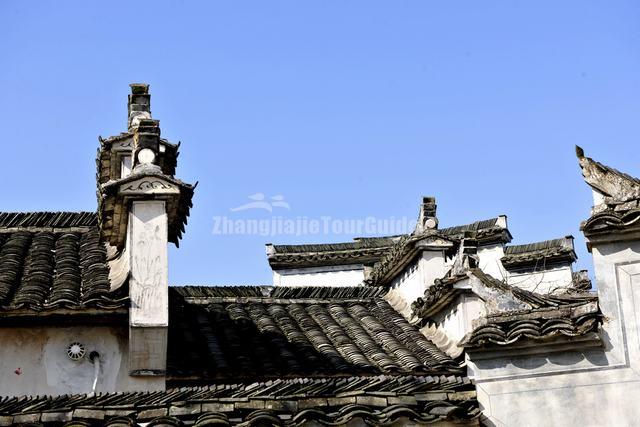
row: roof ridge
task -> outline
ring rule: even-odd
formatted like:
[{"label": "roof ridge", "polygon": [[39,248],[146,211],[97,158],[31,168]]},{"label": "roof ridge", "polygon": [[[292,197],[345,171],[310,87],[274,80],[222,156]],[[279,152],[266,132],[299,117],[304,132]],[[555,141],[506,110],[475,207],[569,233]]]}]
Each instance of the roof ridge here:
[{"label": "roof ridge", "polygon": [[527,243],[516,245],[509,245],[505,246],[505,254],[519,254],[523,253],[549,249],[562,248],[573,249],[573,236],[568,235],[563,237],[535,242]]},{"label": "roof ridge", "polygon": [[274,255],[287,254],[317,252],[347,251],[383,247],[391,247],[394,243],[393,238],[387,237],[378,237],[374,238],[359,238],[351,242],[321,243],[302,244],[280,245],[272,245],[276,252]]},{"label": "roof ridge", "polygon": [[382,288],[376,288],[359,286],[287,286],[258,285],[254,286],[172,286],[169,288],[182,297],[201,298],[221,298],[234,297],[257,298],[300,299],[316,299],[320,298],[333,299],[364,298],[374,298],[381,297],[386,291]]},{"label": "roof ridge", "polygon": [[455,234],[460,232],[472,230],[476,230],[493,227],[499,222],[500,216],[482,220],[475,221],[470,223],[441,228],[438,231],[445,233]]},{"label": "roof ridge", "polygon": [[5,228],[36,227],[58,227],[62,228],[71,227],[86,227],[98,225],[97,213],[88,211],[79,211],[75,212],[69,211],[36,211],[34,212],[0,212],[0,227]]}]

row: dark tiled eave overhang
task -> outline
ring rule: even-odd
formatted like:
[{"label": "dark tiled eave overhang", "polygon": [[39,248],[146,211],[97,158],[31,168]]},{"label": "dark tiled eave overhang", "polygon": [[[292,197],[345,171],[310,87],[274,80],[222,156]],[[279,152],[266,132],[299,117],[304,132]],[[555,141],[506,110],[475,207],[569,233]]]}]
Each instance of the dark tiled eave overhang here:
[{"label": "dark tiled eave overhang", "polygon": [[294,304],[303,303],[312,304],[351,303],[370,302],[377,298],[381,298],[386,293],[385,289],[365,287],[319,287],[315,286],[285,287],[265,285],[261,286],[172,286],[171,290],[182,296],[185,302],[196,305],[200,304],[204,305],[215,303],[249,303],[253,302],[267,304]]},{"label": "dark tiled eave overhang", "polygon": [[360,238],[352,242],[325,244],[285,245],[268,245],[268,259],[270,266],[274,269],[301,268],[324,266],[358,264],[372,265],[381,258],[400,236],[391,236],[376,238]]},{"label": "dark tiled eave overhang", "polygon": [[524,268],[533,268],[537,270],[543,270],[564,264],[567,265],[576,261],[577,257],[573,247],[573,236],[567,236],[563,238],[519,245],[505,246],[505,256],[501,260],[504,267],[509,270]]},{"label": "dark tiled eave overhang", "polygon": [[389,247],[382,247],[378,248],[368,248],[348,250],[336,251],[278,254],[273,255],[268,258],[271,268],[276,269],[305,268],[330,266],[337,265],[348,265],[357,264],[372,265],[377,261],[385,254]]},{"label": "dark tiled eave overhang", "polygon": [[584,336],[597,331],[602,321],[602,315],[598,306],[597,297],[592,297],[590,302],[586,296],[583,301],[556,307],[547,307],[523,311],[499,314],[481,319],[481,324],[470,333],[465,336],[459,345],[467,349],[490,349],[512,345],[517,342],[529,340],[541,342],[561,337],[571,338]]},{"label": "dark tiled eave overhang", "polygon": [[69,309],[62,308],[45,310],[41,309],[37,310],[29,309],[16,309],[0,312],[0,327],[7,327],[50,326],[83,326],[92,325],[96,326],[103,325],[128,325],[128,308],[121,305],[120,306],[108,309],[104,309],[91,307],[77,307]]},{"label": "dark tiled eave overhang", "polygon": [[632,208],[628,210],[621,210],[607,209],[594,214],[587,220],[581,223],[580,229],[589,240],[588,247],[590,247],[590,243],[594,241],[599,241],[606,242],[619,240],[621,235],[631,235],[634,237],[640,234],[640,208]]},{"label": "dark tiled eave overhang", "polygon": [[156,392],[107,393],[83,395],[6,397],[0,399],[0,425],[29,422],[50,425],[71,421],[84,422],[90,425],[116,425],[117,418],[126,425],[164,421],[172,425],[192,424],[205,425],[206,421],[217,420],[217,425],[235,425],[243,422],[247,425],[283,425],[294,426],[317,422],[323,424],[340,425],[361,419],[370,425],[383,425],[402,420],[417,423],[430,423],[441,421],[473,422],[480,414],[473,385],[467,377],[449,376],[416,377],[412,376],[378,376],[331,379],[302,378],[245,384],[226,384],[179,388]]}]

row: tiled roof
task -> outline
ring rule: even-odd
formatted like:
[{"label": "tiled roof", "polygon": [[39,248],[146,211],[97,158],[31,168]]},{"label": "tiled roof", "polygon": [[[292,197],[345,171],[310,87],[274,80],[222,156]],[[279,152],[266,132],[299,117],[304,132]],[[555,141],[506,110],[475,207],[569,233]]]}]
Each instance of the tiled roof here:
[{"label": "tiled roof", "polygon": [[583,222],[580,227],[587,237],[603,233],[605,234],[637,226],[640,222],[640,201],[634,201],[625,203],[626,210],[617,210],[609,209],[593,214],[588,220]]},{"label": "tiled roof", "polygon": [[525,311],[489,316],[483,319],[482,324],[464,337],[460,345],[466,348],[472,348],[498,346],[506,346],[527,339],[538,341],[548,340],[559,336],[574,337],[583,336],[589,333],[597,331],[603,317],[598,307],[597,297],[585,297],[583,301],[551,307],[544,307]]},{"label": "tiled roof", "polygon": [[163,425],[222,425],[262,426],[343,425],[353,422],[379,426],[395,423],[420,425],[446,421],[463,424],[476,421],[480,412],[473,387],[467,378],[452,376],[378,376],[323,379],[280,379],[249,384],[231,384],[181,388],[155,392],[133,392],[80,395],[15,397],[0,399],[0,425],[31,423],[38,425],[76,425],[99,426]]},{"label": "tiled roof", "polygon": [[288,268],[356,264],[372,264],[379,260],[394,243],[399,236],[391,236],[375,238],[359,238],[352,242],[324,244],[282,245],[268,245],[268,260],[271,267],[275,269],[280,268]]},{"label": "tiled roof", "polygon": [[97,217],[95,212],[0,212],[0,227],[5,229],[14,228],[62,228],[85,227],[97,226]]},{"label": "tiled roof", "polygon": [[479,244],[484,245],[494,243],[507,243],[511,241],[512,237],[508,229],[500,225],[500,217],[496,217],[490,219],[478,221],[468,224],[444,228],[438,230],[442,235],[458,239],[463,237],[465,232],[474,231]]},{"label": "tiled roof", "polygon": [[505,247],[504,256],[501,260],[504,267],[508,269],[531,266],[541,270],[560,263],[571,263],[578,259],[573,248],[573,236],[565,236],[567,237],[519,245],[511,245]]},{"label": "tiled roof", "polygon": [[127,301],[126,296],[110,294],[109,271],[106,259],[106,250],[100,241],[95,214],[91,213],[39,212],[41,213],[0,213],[0,311],[23,309],[41,311],[61,308],[68,309],[96,308],[111,309],[126,307]]},{"label": "tiled roof", "polygon": [[[402,235],[375,237],[363,237],[357,238],[352,242],[317,244],[287,245],[267,245],[268,257],[269,264],[273,269],[337,265],[358,264],[372,265],[382,260],[387,253],[400,241],[405,241],[410,235]],[[480,245],[496,243],[506,243],[512,240],[508,230],[500,225],[500,217],[489,219],[452,227],[444,228],[437,231],[441,236],[452,239],[461,239],[466,231],[474,231]]]},{"label": "tiled roof", "polygon": [[223,381],[245,378],[252,381],[268,378],[311,376],[329,377],[354,375],[455,373],[459,371],[458,365],[413,327],[382,298],[383,291],[375,288],[357,287],[340,288],[336,287],[289,287],[226,288],[222,287],[171,287],[170,292],[170,306],[168,368],[168,381],[176,385],[213,379]]},{"label": "tiled roof", "polygon": [[351,250],[368,248],[389,247],[401,236],[390,236],[388,237],[359,238],[352,242],[336,243],[311,244],[289,245],[272,245],[276,252],[280,254],[289,253],[325,252]]}]

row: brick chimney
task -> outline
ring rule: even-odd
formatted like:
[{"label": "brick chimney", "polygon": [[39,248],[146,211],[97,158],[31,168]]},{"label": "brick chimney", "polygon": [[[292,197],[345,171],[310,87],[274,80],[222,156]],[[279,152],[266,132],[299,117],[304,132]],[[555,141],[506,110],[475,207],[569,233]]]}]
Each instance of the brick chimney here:
[{"label": "brick chimney", "polygon": [[415,232],[418,233],[422,233],[428,230],[433,230],[437,229],[438,225],[438,220],[436,215],[436,211],[437,207],[435,197],[429,196],[424,196],[422,199],[422,203],[420,207],[418,220]]},{"label": "brick chimney", "polygon": [[128,129],[131,130],[139,125],[140,119],[151,119],[149,85],[141,83],[130,84],[131,92],[128,97]]}]

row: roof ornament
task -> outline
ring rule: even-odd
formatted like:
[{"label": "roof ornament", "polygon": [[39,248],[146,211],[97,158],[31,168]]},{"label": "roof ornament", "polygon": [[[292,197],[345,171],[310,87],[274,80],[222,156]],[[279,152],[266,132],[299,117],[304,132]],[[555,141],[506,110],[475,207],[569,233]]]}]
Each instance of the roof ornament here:
[{"label": "roof ornament", "polygon": [[438,226],[438,220],[436,214],[437,206],[435,197],[431,196],[423,196],[420,208],[418,220],[415,231],[415,234],[420,234],[425,232],[428,230],[436,230]]},{"label": "roof ornament", "polygon": [[128,128],[130,131],[139,125],[141,119],[151,119],[149,85],[142,83],[130,83],[131,90],[131,94],[128,95]]},{"label": "roof ornament", "polygon": [[158,120],[153,120],[151,115],[149,85],[141,83],[130,84],[131,92],[128,96],[128,130],[133,133],[133,174],[155,173],[160,175],[161,169],[158,165],[160,146],[160,129]]},{"label": "roof ornament", "polygon": [[[178,145],[161,138],[159,121],[151,117],[149,84],[133,83],[128,98],[128,131],[119,135],[101,140],[98,156],[98,219],[102,237],[120,253],[126,244],[129,215],[133,203],[139,201],[164,201],[168,220],[169,241],[177,245],[184,230],[195,186],[183,182],[175,178],[178,152]],[[127,169],[127,174],[121,173]]]},{"label": "roof ornament", "polygon": [[599,193],[599,197],[595,200],[601,202],[595,204],[619,204],[640,198],[640,180],[615,169],[602,164],[584,155],[584,150],[580,147],[576,145],[576,152],[585,182],[592,187],[593,190]]}]

